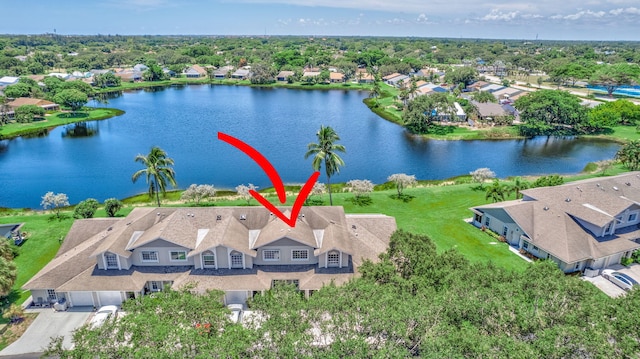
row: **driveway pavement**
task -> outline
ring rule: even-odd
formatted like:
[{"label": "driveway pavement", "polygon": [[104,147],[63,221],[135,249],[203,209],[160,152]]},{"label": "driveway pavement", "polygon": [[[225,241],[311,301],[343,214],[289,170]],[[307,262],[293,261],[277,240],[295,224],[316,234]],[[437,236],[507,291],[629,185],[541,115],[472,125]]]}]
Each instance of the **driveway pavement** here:
[{"label": "driveway pavement", "polygon": [[74,307],[65,312],[56,312],[51,308],[26,310],[29,312],[40,312],[35,320],[20,338],[0,352],[0,357],[4,356],[43,352],[49,343],[52,336],[64,336],[63,344],[66,349],[71,347],[72,332],[86,322],[93,312],[91,307]]},{"label": "driveway pavement", "polygon": [[[626,293],[625,291],[610,281],[606,279],[600,275],[592,278],[582,277],[583,279],[592,283],[606,294],[611,297],[617,297]],[[625,267],[621,265],[613,265],[609,267],[609,268],[628,275],[632,278],[639,282],[640,282],[640,265],[634,263],[628,267]]]}]

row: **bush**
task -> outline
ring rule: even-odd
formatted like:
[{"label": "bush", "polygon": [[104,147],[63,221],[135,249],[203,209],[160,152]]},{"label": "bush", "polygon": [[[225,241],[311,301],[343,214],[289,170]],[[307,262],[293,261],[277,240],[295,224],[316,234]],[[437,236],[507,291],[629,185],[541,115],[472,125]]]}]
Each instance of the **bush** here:
[{"label": "bush", "polygon": [[111,217],[115,217],[116,213],[123,207],[123,203],[119,200],[115,198],[109,198],[104,201],[105,210],[108,216]]},{"label": "bush", "polygon": [[93,218],[94,215],[99,205],[99,203],[96,199],[90,198],[79,203],[75,206],[73,217],[78,219],[83,218]]}]

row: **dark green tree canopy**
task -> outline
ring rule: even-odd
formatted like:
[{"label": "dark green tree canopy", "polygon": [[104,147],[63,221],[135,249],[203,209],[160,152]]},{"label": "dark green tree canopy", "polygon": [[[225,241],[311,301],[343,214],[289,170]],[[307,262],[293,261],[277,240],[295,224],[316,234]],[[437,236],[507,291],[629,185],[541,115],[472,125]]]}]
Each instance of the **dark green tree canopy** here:
[{"label": "dark green tree canopy", "polygon": [[523,123],[520,127],[520,132],[526,136],[565,134],[570,134],[579,133],[586,121],[587,111],[585,107],[581,105],[581,100],[576,96],[564,91],[548,90],[542,89],[519,98],[515,102],[515,106],[519,111],[521,120]]},{"label": "dark green tree canopy", "polygon": [[75,89],[67,89],[59,91],[55,96],[54,100],[61,105],[70,108],[74,112],[79,110],[87,103],[88,99],[87,94],[79,90]]}]

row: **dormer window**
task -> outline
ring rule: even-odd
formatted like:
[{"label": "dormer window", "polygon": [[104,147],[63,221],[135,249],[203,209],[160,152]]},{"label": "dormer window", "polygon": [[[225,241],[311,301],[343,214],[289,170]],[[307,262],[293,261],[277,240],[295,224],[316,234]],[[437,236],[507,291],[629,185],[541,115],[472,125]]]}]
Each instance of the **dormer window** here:
[{"label": "dormer window", "polygon": [[635,222],[637,219],[637,213],[632,213],[630,214],[629,214],[628,218],[628,222]]},{"label": "dormer window", "polygon": [[611,221],[606,227],[604,231],[604,235],[611,234],[612,232],[613,223]]}]

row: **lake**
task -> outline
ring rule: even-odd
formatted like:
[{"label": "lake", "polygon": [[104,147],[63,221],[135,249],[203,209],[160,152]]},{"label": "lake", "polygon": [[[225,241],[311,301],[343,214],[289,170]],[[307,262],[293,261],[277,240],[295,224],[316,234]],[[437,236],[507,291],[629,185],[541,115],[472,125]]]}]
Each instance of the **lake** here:
[{"label": "lake", "polygon": [[[110,197],[122,198],[147,191],[143,178],[133,185],[130,175],[143,167],[132,160],[138,154],[147,154],[153,145],[161,146],[175,162],[176,178],[181,189],[193,184],[212,184],[219,188],[233,189],[240,184],[252,183],[262,188],[271,186],[270,181],[255,162],[237,149],[217,139],[217,132],[223,132],[250,144],[272,162],[285,183],[304,183],[312,173],[311,159],[303,159],[308,143],[317,141],[315,135],[321,124],[332,126],[340,136],[347,153],[341,155],[346,164],[331,181],[344,182],[353,179],[368,179],[376,183],[383,183],[390,174],[402,172],[415,175],[420,179],[443,179],[470,172],[480,167],[490,167],[499,177],[553,173],[566,174],[580,172],[587,162],[612,158],[620,146],[616,143],[599,140],[549,138],[543,137],[527,140],[478,141],[446,141],[426,140],[409,134],[404,129],[373,114],[362,102],[368,93],[356,91],[313,91],[282,89],[263,89],[240,86],[219,86],[195,85],[135,91],[110,100],[107,106],[124,110],[127,114],[107,120],[55,128],[45,136],[0,141],[0,171],[2,175],[0,197],[0,207],[20,207],[40,208],[41,197],[48,191],[67,193],[72,204],[91,197],[101,201]],[[319,181],[327,182],[323,173]]]}]

